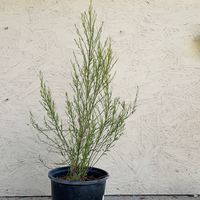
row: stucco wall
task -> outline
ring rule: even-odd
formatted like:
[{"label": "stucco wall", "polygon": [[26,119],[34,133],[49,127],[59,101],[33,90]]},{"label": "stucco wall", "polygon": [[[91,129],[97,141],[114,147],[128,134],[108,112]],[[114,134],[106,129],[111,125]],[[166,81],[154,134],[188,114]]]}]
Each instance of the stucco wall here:
[{"label": "stucco wall", "polygon": [[[106,194],[177,194],[200,193],[200,55],[200,0],[94,0],[94,7],[98,14],[98,21],[105,21],[103,37],[111,36],[114,50],[119,58],[118,62],[115,67],[117,74],[113,84],[113,93],[122,97],[128,101],[134,98],[137,84],[140,88],[138,106],[136,114],[127,121],[125,134],[108,156],[103,158],[97,167],[102,167],[111,174],[107,184]],[[80,12],[87,10],[90,0],[0,0],[0,173],[0,196],[17,195],[50,195],[50,185],[47,175],[48,170],[38,160],[39,154],[48,164],[59,158],[47,154],[45,148],[37,138],[37,132],[31,127],[29,117],[30,110],[40,119],[44,115],[38,102],[40,100],[38,72],[42,70],[56,100],[58,110],[63,116],[64,91],[69,88],[72,52],[77,50],[73,40],[75,36],[74,23],[80,25]]]}]

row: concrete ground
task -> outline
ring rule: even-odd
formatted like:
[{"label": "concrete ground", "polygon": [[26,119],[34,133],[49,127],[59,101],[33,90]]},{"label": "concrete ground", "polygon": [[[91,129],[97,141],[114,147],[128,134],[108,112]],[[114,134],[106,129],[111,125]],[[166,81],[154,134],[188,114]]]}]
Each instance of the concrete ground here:
[{"label": "concrete ground", "polygon": [[[183,196],[162,196],[158,195],[152,196],[140,195],[142,196],[106,196],[105,195],[104,200],[200,200],[200,196],[195,195]],[[51,197],[0,197],[0,200],[51,200]]]}]

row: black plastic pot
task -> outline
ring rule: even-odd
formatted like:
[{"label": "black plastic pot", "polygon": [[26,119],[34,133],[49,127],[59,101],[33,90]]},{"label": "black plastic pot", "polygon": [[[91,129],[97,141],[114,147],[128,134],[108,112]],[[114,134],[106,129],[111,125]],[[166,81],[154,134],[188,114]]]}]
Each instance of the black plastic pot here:
[{"label": "black plastic pot", "polygon": [[76,182],[57,179],[56,177],[65,175],[69,173],[69,167],[62,167],[60,168],[54,169],[50,171],[49,170],[48,176],[51,180],[51,186],[52,200],[102,200],[103,198],[105,189],[106,181],[108,178],[108,174],[106,171],[96,168],[91,168],[88,174],[89,176],[92,175],[96,178],[103,176],[107,176],[98,180],[90,181]]}]

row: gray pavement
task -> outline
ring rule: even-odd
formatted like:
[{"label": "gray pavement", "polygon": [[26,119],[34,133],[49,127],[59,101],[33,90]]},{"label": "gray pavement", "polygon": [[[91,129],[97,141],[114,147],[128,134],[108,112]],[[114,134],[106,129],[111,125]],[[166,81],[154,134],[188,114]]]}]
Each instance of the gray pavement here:
[{"label": "gray pavement", "polygon": [[[200,200],[200,196],[194,195],[181,196],[177,195],[171,196],[162,196],[158,195],[150,196],[143,195],[137,196],[122,196],[118,195],[120,196],[105,196],[104,200]],[[51,200],[51,197],[0,197],[0,200]]]}]

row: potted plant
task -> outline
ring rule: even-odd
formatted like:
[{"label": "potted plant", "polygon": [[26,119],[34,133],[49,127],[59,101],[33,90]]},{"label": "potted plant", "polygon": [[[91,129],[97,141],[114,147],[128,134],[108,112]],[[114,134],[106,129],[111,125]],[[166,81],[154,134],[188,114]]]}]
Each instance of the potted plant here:
[{"label": "potted plant", "polygon": [[[71,62],[73,67],[72,76],[72,82],[71,87],[74,93],[72,101],[66,91],[66,111],[67,121],[63,122],[56,111],[54,100],[52,99],[51,92],[44,82],[42,73],[40,72],[40,79],[41,87],[40,91],[42,99],[41,104],[48,114],[44,118],[44,125],[40,126],[35,120],[33,115],[30,111],[32,125],[46,138],[43,142],[49,145],[49,152],[57,152],[62,158],[62,162],[57,164],[66,166],[51,170],[48,175],[51,180],[52,196],[52,200],[89,200],[102,200],[105,188],[105,183],[108,178],[108,172],[94,167],[101,157],[106,154],[123,133],[125,124],[125,120],[135,112],[138,90],[134,101],[128,104],[123,101],[118,97],[113,98],[110,84],[116,74],[111,75],[111,71],[117,60],[116,60],[111,48],[111,39],[108,37],[104,43],[101,42],[101,36],[103,24],[97,30],[95,26],[96,18],[96,13],[93,9],[91,0],[88,12],[84,12],[81,16],[83,29],[82,35],[76,25],[75,26],[79,39],[74,41],[82,54],[82,61],[80,64],[74,52],[74,62]],[[53,131],[53,137],[48,134]]]}]

